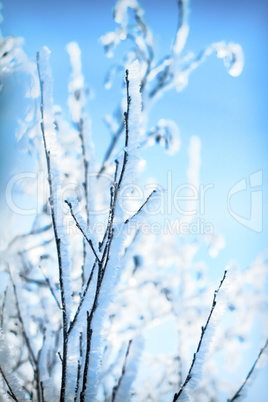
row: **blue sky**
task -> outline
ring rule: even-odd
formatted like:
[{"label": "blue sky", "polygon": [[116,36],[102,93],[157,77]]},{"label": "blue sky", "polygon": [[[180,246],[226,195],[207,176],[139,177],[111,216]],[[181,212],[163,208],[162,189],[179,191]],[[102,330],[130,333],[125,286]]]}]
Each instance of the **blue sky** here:
[{"label": "blue sky", "polygon": [[[207,199],[205,219],[213,223],[216,231],[223,233],[226,239],[226,247],[217,258],[208,261],[217,279],[230,259],[236,259],[244,269],[261,252],[267,248],[267,209],[268,173],[267,158],[268,132],[267,95],[268,91],[267,74],[268,51],[267,44],[268,30],[267,25],[268,3],[264,0],[246,1],[220,0],[192,0],[190,15],[190,33],[186,49],[197,52],[213,42],[224,40],[241,44],[244,52],[245,64],[243,73],[237,79],[229,76],[222,62],[213,55],[191,75],[188,87],[182,92],[171,91],[160,101],[152,112],[151,121],[155,123],[159,116],[176,120],[179,126],[182,144],[180,153],[173,157],[164,155],[161,149],[148,149],[143,155],[147,160],[147,175],[155,177],[165,187],[167,170],[172,170],[174,187],[186,180],[187,152],[190,136],[199,135],[202,143],[201,183],[214,185]],[[65,45],[73,39],[78,42],[82,50],[83,66],[86,80],[95,97],[89,105],[93,122],[93,133],[95,133],[97,154],[101,159],[104,143],[109,142],[109,135],[102,121],[102,116],[111,111],[111,104],[117,105],[119,92],[103,90],[103,77],[111,63],[105,56],[101,45],[98,41],[99,37],[115,27],[112,17],[113,1],[80,0],[70,1],[4,0],[2,31],[5,36],[12,34],[25,37],[25,51],[34,59],[36,52],[45,44],[51,51],[51,61],[55,84],[55,101],[66,108],[68,77],[70,69]],[[250,174],[263,170],[263,231],[257,233],[243,226],[233,219],[227,209],[227,195],[232,186],[244,178],[248,182]],[[168,52],[177,24],[177,5],[175,0],[142,0],[145,11],[145,17],[156,36],[157,54],[160,58]],[[249,216],[250,194],[249,190],[238,195],[233,205],[236,213]],[[1,148],[13,150],[14,142],[12,133],[6,131],[2,122],[3,134],[1,138]],[[2,170],[11,158],[2,154]],[[13,111],[20,108],[18,100],[10,104]],[[8,109],[7,105],[1,105],[3,115]],[[13,119],[12,131],[17,122]]]},{"label": "blue sky", "polygon": [[[266,247],[267,231],[265,224],[262,233],[255,233],[235,222],[227,210],[227,193],[236,182],[263,168],[264,192],[264,221],[267,222],[267,125],[266,100],[267,87],[266,70],[267,63],[266,26],[267,4],[263,1],[256,1],[253,6],[250,1],[201,1],[192,1],[190,11],[190,33],[186,49],[196,52],[213,42],[224,40],[242,44],[245,57],[245,67],[241,76],[234,78],[227,74],[222,62],[213,55],[191,75],[188,87],[182,92],[171,91],[157,104],[151,115],[152,124],[157,121],[158,116],[175,119],[179,125],[182,143],[181,152],[172,158],[164,155],[161,149],[149,149],[144,156],[148,161],[147,175],[156,175],[159,182],[165,186],[166,171],[180,172],[175,179],[175,186],[185,180],[184,174],[187,164],[186,153],[189,143],[189,136],[199,135],[202,142],[202,151],[201,184],[213,183],[214,188],[208,195],[205,219],[212,221],[217,231],[224,233],[228,245],[221,255],[221,260],[217,261],[217,265],[224,266],[232,258],[238,260],[243,268],[261,251]],[[113,0],[106,0],[101,2],[81,0],[75,1],[24,1],[10,0],[4,2],[2,32],[6,35],[12,34],[25,37],[25,50],[34,59],[37,50],[46,45],[50,48],[55,87],[54,91],[56,103],[66,106],[68,79],[70,68],[65,46],[70,40],[76,40],[81,47],[84,70],[86,80],[94,95],[94,99],[89,106],[93,119],[93,133],[102,140],[96,143],[97,153],[101,159],[103,144],[109,141],[109,135],[102,121],[102,116],[111,112],[111,105],[116,104],[121,92],[112,91],[108,92],[103,89],[103,77],[112,61],[105,59],[103,50],[98,40],[101,35],[115,28],[112,18]],[[175,0],[159,1],[142,0],[145,16],[155,35],[157,48],[156,56],[161,57],[169,50],[177,24],[177,5]],[[241,193],[238,207],[243,209],[243,214],[249,214],[249,192]],[[155,163],[160,157],[163,165]]]}]

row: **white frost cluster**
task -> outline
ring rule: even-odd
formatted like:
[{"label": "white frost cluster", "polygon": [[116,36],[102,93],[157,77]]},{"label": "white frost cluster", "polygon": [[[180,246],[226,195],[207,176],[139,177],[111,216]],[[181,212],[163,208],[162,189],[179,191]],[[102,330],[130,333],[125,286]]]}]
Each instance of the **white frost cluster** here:
[{"label": "white frost cluster", "polygon": [[216,50],[218,58],[223,58],[224,60],[225,66],[227,67],[228,71],[231,76],[235,77],[239,76],[242,72],[244,64],[244,59],[242,47],[238,44],[233,43],[225,44],[225,42],[220,42],[212,45],[212,47]]}]

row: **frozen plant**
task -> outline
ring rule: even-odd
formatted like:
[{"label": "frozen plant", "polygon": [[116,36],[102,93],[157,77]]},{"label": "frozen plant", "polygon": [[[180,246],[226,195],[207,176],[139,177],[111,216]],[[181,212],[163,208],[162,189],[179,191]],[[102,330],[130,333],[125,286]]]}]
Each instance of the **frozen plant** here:
[{"label": "frozen plant", "polygon": [[[28,141],[37,173],[46,172],[38,210],[29,232],[8,239],[1,252],[1,276],[4,284],[1,294],[0,368],[2,397],[4,401],[114,401],[218,401],[222,392],[232,402],[243,394],[266,353],[267,340],[242,383],[234,385],[217,367],[221,358],[238,365],[234,358],[234,349],[239,350],[238,357],[245,353],[251,329],[257,316],[265,323],[265,314],[268,302],[265,287],[267,272],[266,256],[262,255],[243,273],[230,265],[216,285],[210,282],[206,265],[195,258],[202,243],[208,242],[212,256],[222,247],[222,236],[213,235],[190,239],[172,231],[156,236],[142,232],[161,196],[161,189],[156,185],[139,204],[132,195],[139,181],[140,148],[160,143],[170,155],[176,153],[180,144],[177,123],[161,117],[152,127],[148,127],[148,116],[155,103],[167,91],[173,88],[179,91],[186,87],[191,72],[213,52],[222,59],[231,75],[238,76],[243,68],[243,52],[238,44],[214,43],[196,55],[184,51],[189,32],[187,0],[178,1],[179,24],[170,52],[159,61],[155,60],[153,35],[146,23],[143,10],[136,0],[118,0],[113,13],[118,28],[100,38],[109,58],[122,41],[128,40],[131,46],[121,63],[113,65],[107,75],[105,85],[109,89],[114,74],[119,72],[124,80],[124,96],[112,115],[104,118],[112,137],[101,163],[96,160],[91,134],[91,121],[87,111],[87,90],[82,70],[80,49],[75,41],[67,45],[72,71],[69,84],[70,119],[66,120],[61,110],[53,101],[53,85],[49,63],[50,51],[45,47],[37,53],[36,66],[26,58],[20,39],[0,37],[1,61],[1,76],[19,71],[29,74],[33,80],[28,95],[32,98],[32,108],[28,113],[22,135]],[[154,324],[168,319],[174,323],[177,337],[173,355],[151,355],[146,348],[146,335]],[[189,146],[188,181],[197,187],[199,179],[200,157],[200,139],[193,136]]]}]

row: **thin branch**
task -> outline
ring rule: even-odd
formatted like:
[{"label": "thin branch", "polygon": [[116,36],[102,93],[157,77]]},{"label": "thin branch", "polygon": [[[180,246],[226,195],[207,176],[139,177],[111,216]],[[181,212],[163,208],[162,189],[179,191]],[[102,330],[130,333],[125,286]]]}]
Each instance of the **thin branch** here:
[{"label": "thin branch", "polygon": [[152,195],[156,193],[156,190],[153,190],[141,206],[136,212],[134,215],[127,219],[124,223],[126,224],[131,220],[135,218],[141,211],[143,208],[148,202],[152,196]]},{"label": "thin branch", "polygon": [[80,394],[80,401],[83,402],[85,401],[85,395],[87,383],[87,378],[89,366],[89,360],[91,344],[92,332],[93,332],[91,328],[91,320],[89,312],[87,310],[87,342],[86,355],[84,371],[83,376],[83,384],[82,391]]},{"label": "thin branch", "polygon": [[127,101],[127,110],[124,114],[125,122],[125,140],[124,157],[121,171],[120,176],[118,183],[118,187],[119,189],[124,175],[126,166],[128,159],[128,151],[127,151],[129,135],[129,114],[131,99],[129,93],[129,87],[128,70],[126,70],[126,74],[125,79],[126,83]]},{"label": "thin branch", "polygon": [[32,229],[29,233],[23,234],[18,235],[13,238],[10,242],[7,247],[7,249],[10,249],[18,240],[23,239],[27,237],[36,235],[40,234],[49,230],[52,226],[53,225],[49,224],[41,228],[37,229]]},{"label": "thin branch", "polygon": [[[111,192],[111,204],[108,225],[108,236],[107,240],[102,256],[101,261],[98,261],[98,278],[96,286],[94,301],[90,313],[87,310],[87,343],[86,356],[83,377],[83,381],[82,390],[80,394],[80,398],[81,402],[85,402],[85,394],[87,385],[87,381],[91,348],[91,342],[93,331],[91,327],[93,317],[98,305],[98,302],[101,286],[107,266],[109,260],[109,256],[114,233],[113,224],[117,199],[118,192],[124,176],[128,159],[127,146],[128,148],[129,127],[128,129],[129,109],[131,100],[129,94],[129,89],[128,70],[126,70],[126,78],[127,100],[127,112],[124,114],[125,118],[125,133],[126,131],[125,144],[124,157],[120,175],[119,178],[118,183],[114,183],[114,192],[115,193]],[[117,167],[116,169],[116,176],[117,174]]]},{"label": "thin branch", "polygon": [[41,402],[41,396],[39,387],[40,379],[40,374],[38,364],[38,360],[35,355],[31,344],[30,339],[28,336],[19,305],[19,304],[16,287],[10,272],[11,281],[13,286],[14,292],[16,309],[17,309],[18,318],[22,328],[22,333],[26,346],[28,350],[29,356],[30,361],[33,368],[34,376],[36,384],[37,398],[39,402]]},{"label": "thin branch", "polygon": [[10,391],[7,391],[10,396],[14,401],[19,402],[20,402],[16,397],[16,396],[11,387],[1,367],[0,368],[0,372],[9,390]]},{"label": "thin branch", "polygon": [[[93,331],[92,326],[92,322],[96,309],[97,309],[101,286],[107,266],[109,260],[109,256],[114,233],[113,223],[118,192],[123,179],[127,162],[128,130],[129,105],[130,103],[128,73],[128,72],[126,70],[127,99],[127,111],[125,114],[125,120],[126,134],[125,145],[124,158],[118,183],[114,183],[114,191],[111,189],[111,195],[110,212],[107,227],[107,241],[100,261],[96,254],[94,253],[96,260],[89,278],[90,281],[95,267],[98,262],[98,275],[94,299],[90,314],[87,310],[87,342],[85,362],[83,374],[83,379],[82,390],[80,394],[80,398],[81,402],[85,402],[85,396],[87,385],[88,374],[91,348],[91,342]],[[74,318],[70,326],[69,330],[70,332],[76,322],[87,292],[88,286],[87,286],[82,296]],[[116,166],[115,178],[117,176],[117,171],[118,167]],[[89,280],[87,284],[89,284]]]},{"label": "thin branch", "polygon": [[[83,161],[84,171],[84,180],[83,185],[85,197],[85,203],[86,217],[87,227],[89,227],[89,217],[90,219],[88,200],[88,178],[89,162],[86,157],[86,153],[84,135],[84,122],[82,118],[80,118],[80,120],[78,124],[77,123],[79,133],[79,137],[81,141],[81,145]],[[83,238],[83,261],[81,277],[82,279],[82,286],[84,286],[85,280],[85,268],[87,252],[85,238]]]},{"label": "thin branch", "polygon": [[75,391],[74,402],[78,401],[77,400],[80,382],[81,374],[81,364],[80,360],[82,357],[83,353],[82,346],[83,334],[84,333],[80,332],[79,341],[79,349],[80,359],[78,360],[77,369],[77,377]]},{"label": "thin branch", "polygon": [[37,365],[37,360],[34,353],[31,345],[30,338],[28,337],[24,323],[20,309],[19,304],[17,293],[16,286],[11,276],[11,280],[13,287],[15,299],[15,303],[17,311],[19,321],[22,327],[22,334],[24,339],[29,353],[30,359],[32,365],[34,370],[36,369]]},{"label": "thin branch", "polygon": [[[46,338],[46,329],[44,329],[43,332],[43,342],[41,347],[38,352],[37,358],[37,362],[38,370],[39,370],[40,361],[42,352],[45,344]],[[44,385],[42,380],[40,380],[37,385],[38,389],[38,392],[40,396],[40,400],[43,402],[45,402],[44,397]]]},{"label": "thin branch", "polygon": [[217,295],[222,286],[223,283],[226,277],[227,272],[225,269],[224,274],[222,279],[220,282],[219,286],[217,290],[215,290],[212,305],[205,325],[201,330],[201,336],[195,353],[194,353],[192,362],[186,378],[178,393],[174,394],[173,402],[177,401],[179,397],[185,388],[192,377],[192,371],[195,365],[196,360],[196,356],[200,349],[201,348],[205,333],[210,322],[213,313],[216,306],[216,301]]},{"label": "thin branch", "polygon": [[73,329],[78,317],[85,299],[90,284],[93,277],[94,272],[97,264],[97,260],[95,260],[92,269],[85,287],[82,295],[81,296],[79,304],[76,311],[73,319],[70,323],[68,334],[70,334],[72,330]]},{"label": "thin branch", "polygon": [[42,270],[41,265],[39,268],[41,269],[43,276],[44,274],[45,282],[47,285],[59,309],[61,310],[61,306],[56,295],[52,286],[49,279],[44,273]]},{"label": "thin branch", "polygon": [[268,337],[264,345],[260,350],[258,355],[255,361],[247,375],[239,389],[237,391],[231,399],[227,399],[229,400],[226,402],[232,402],[239,398],[241,393],[241,392],[251,378],[256,366],[259,361],[265,350],[268,346]]},{"label": "thin branch", "polygon": [[105,170],[107,165],[107,163],[108,161],[124,129],[124,124],[122,123],[117,131],[113,136],[108,148],[106,152],[100,169],[97,175],[97,177],[98,179]]},{"label": "thin branch", "polygon": [[61,362],[63,362],[63,361],[60,351],[58,351],[58,355]]},{"label": "thin branch", "polygon": [[85,232],[78,221],[76,216],[73,210],[73,207],[71,203],[67,200],[65,200],[65,202],[68,206],[70,210],[70,212],[75,222],[77,227],[80,231],[82,234],[84,238],[90,246],[94,254],[94,255],[98,262],[100,262],[100,260],[93,245],[92,240],[88,238]]},{"label": "thin branch", "polygon": [[77,378],[76,382],[75,391],[74,402],[78,401],[77,400],[78,393],[79,387],[80,378],[81,374],[81,365],[80,360],[78,360],[77,369]]},{"label": "thin branch", "polygon": [[8,286],[6,286],[3,296],[3,300],[1,309],[0,318],[0,327],[3,328],[4,318],[5,308],[6,304],[7,294]]},{"label": "thin branch", "polygon": [[63,326],[63,353],[62,368],[61,389],[60,402],[63,402],[65,398],[65,390],[66,385],[67,365],[68,341],[68,324],[66,308],[65,289],[64,290],[63,271],[61,251],[61,239],[59,238],[55,212],[53,201],[54,197],[54,191],[51,173],[51,164],[50,151],[48,150],[45,131],[44,120],[44,89],[43,91],[44,84],[41,75],[39,60],[39,53],[37,53],[37,67],[38,75],[40,86],[40,103],[41,123],[40,121],[43,142],[46,159],[47,167],[49,190],[50,195],[49,200],[51,211],[52,222],[55,240],[58,259],[59,277],[60,286],[61,294],[62,314]]},{"label": "thin branch", "polygon": [[125,356],[124,362],[122,367],[122,371],[117,383],[113,388],[111,402],[114,402],[119,388],[125,374],[126,370],[127,359],[129,354],[130,349],[132,342],[132,340],[130,340],[128,344],[127,350]]},{"label": "thin branch", "polygon": [[41,392],[42,400],[44,402],[45,402],[44,395],[44,385],[42,380],[40,383]]}]

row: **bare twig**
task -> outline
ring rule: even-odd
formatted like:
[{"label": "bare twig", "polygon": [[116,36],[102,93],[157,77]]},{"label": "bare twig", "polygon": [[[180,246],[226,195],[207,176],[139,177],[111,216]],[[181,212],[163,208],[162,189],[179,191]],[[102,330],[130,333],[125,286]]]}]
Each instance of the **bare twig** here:
[{"label": "bare twig", "polygon": [[241,392],[251,378],[256,366],[259,361],[265,350],[268,346],[268,337],[263,347],[261,348],[255,361],[247,375],[242,384],[233,396],[232,398],[228,399],[228,401],[226,402],[232,402],[239,398],[241,394]]}]

